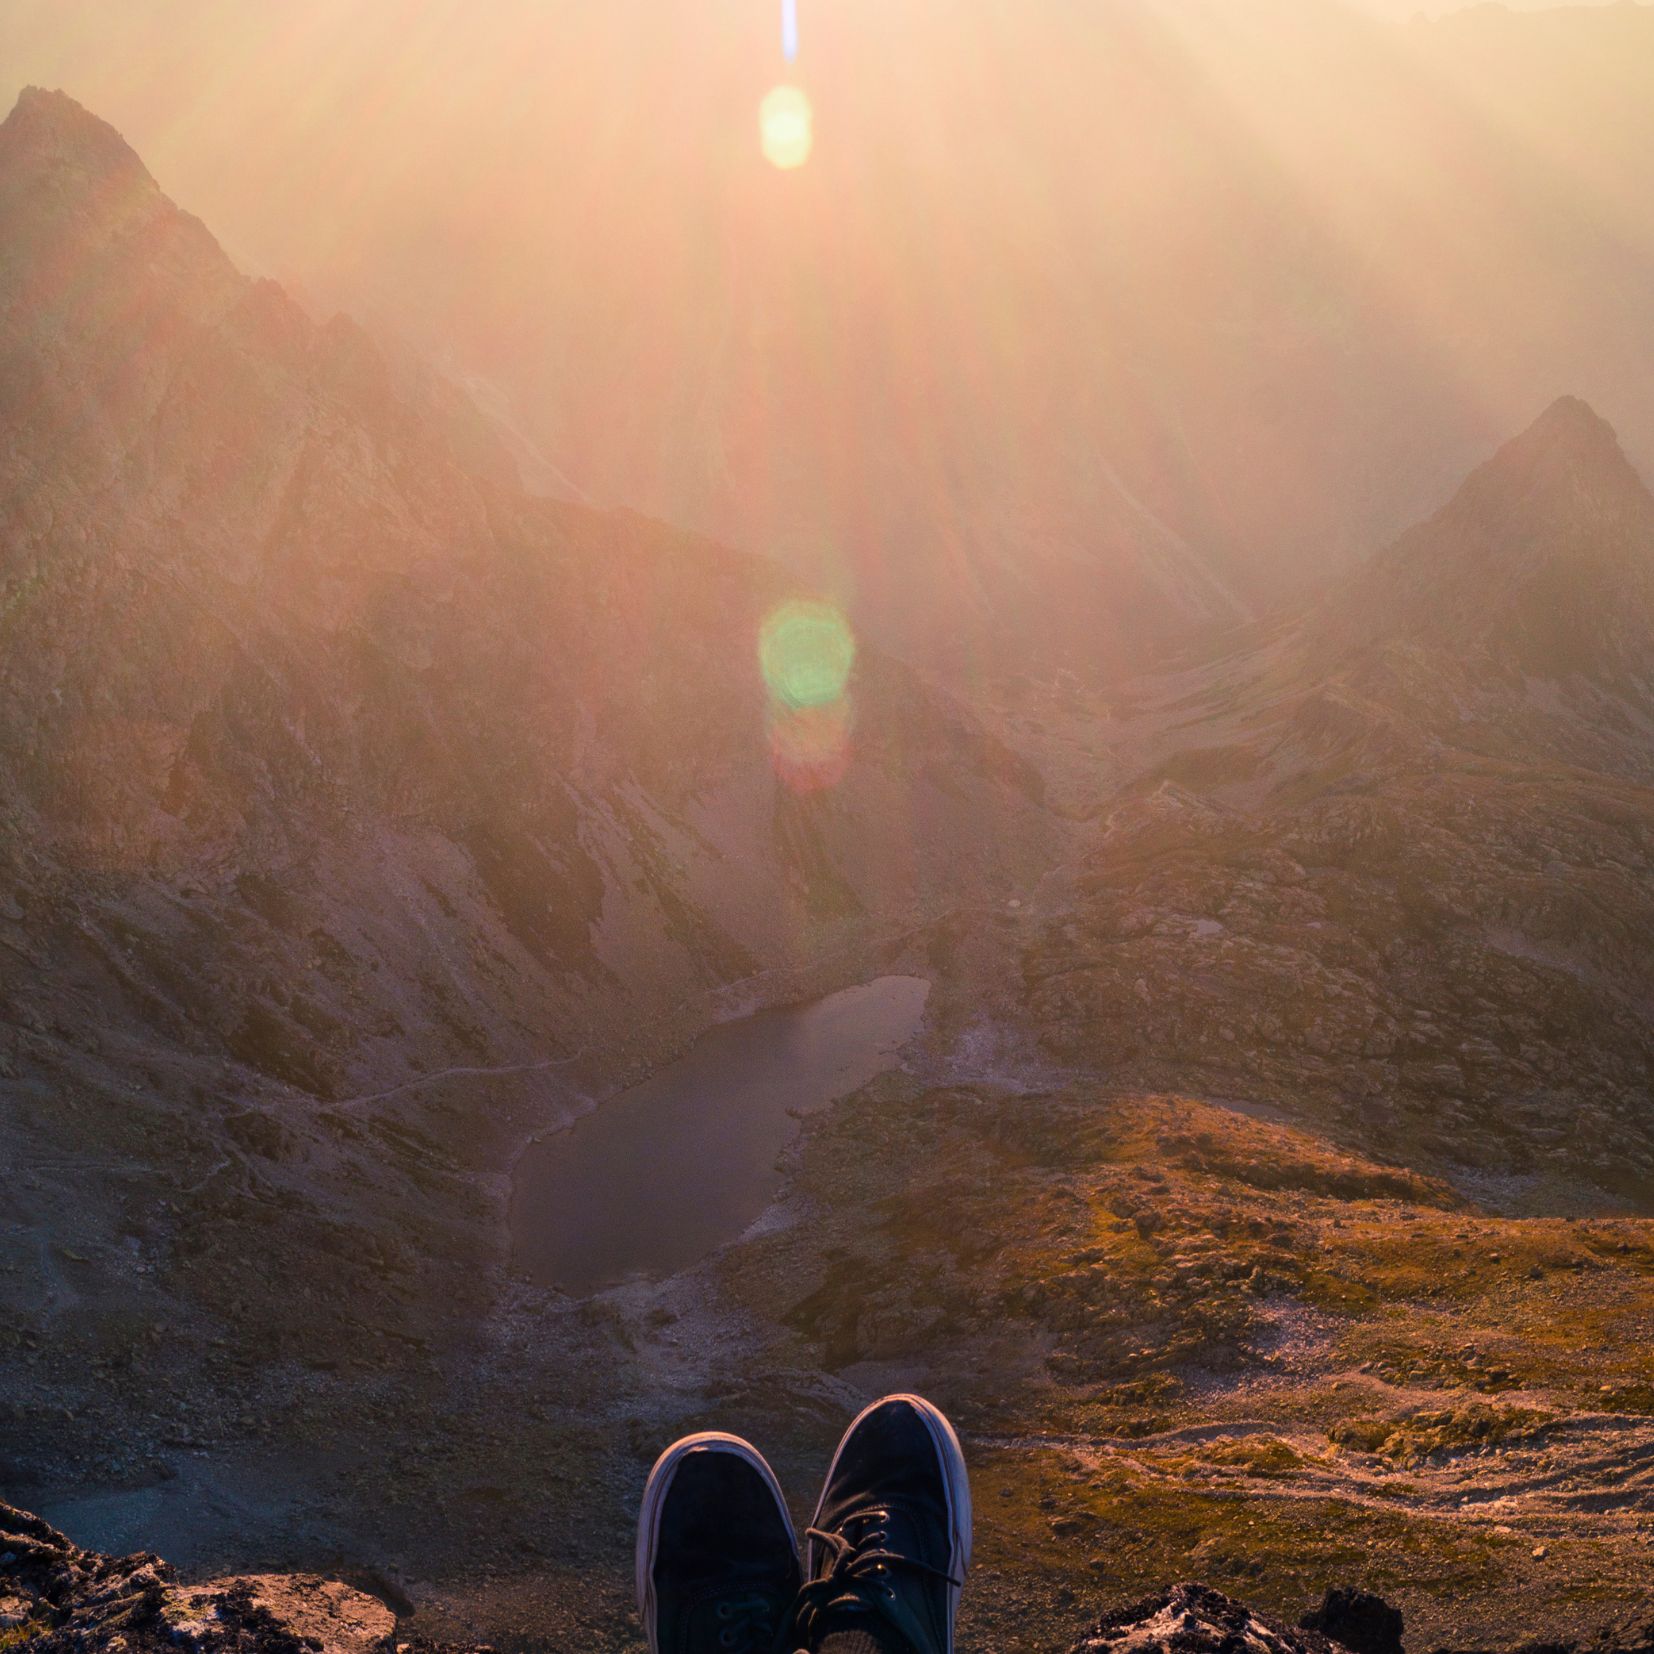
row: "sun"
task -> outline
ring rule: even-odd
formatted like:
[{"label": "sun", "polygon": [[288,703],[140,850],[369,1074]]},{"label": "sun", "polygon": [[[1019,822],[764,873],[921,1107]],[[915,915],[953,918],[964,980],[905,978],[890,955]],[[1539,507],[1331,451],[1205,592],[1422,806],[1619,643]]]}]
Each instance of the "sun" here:
[{"label": "sun", "polygon": [[762,100],[759,113],[761,148],[766,159],[778,169],[789,170],[801,167],[809,158],[813,144],[813,113],[809,98],[801,88],[786,83],[773,88]]}]

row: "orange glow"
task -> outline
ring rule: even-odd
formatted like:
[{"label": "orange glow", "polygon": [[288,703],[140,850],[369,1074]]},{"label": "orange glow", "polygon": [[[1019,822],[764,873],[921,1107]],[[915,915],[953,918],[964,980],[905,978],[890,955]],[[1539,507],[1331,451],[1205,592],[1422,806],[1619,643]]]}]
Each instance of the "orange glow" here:
[{"label": "orange glow", "polygon": [[226,6],[205,0],[31,0],[0,9],[1,111],[24,80],[62,87],[119,129],[164,186],[245,265],[279,280],[320,320],[340,310],[434,358],[501,417],[534,488],[696,527],[745,550],[776,550],[806,588],[854,594],[858,625],[921,666],[988,678],[1065,650],[1094,663],[1129,663],[1163,620],[1258,611],[1368,553],[1439,502],[1444,484],[1564,389],[1611,417],[1638,463],[1654,458],[1654,377],[1647,372],[1654,6],[1533,11],[1481,5],[1426,24],[1375,19],[1446,10],[1445,0],[1136,0],[1113,6],[842,0],[810,9],[797,68],[777,50],[775,6],[725,0],[625,0],[575,7],[516,0],[303,0]]}]

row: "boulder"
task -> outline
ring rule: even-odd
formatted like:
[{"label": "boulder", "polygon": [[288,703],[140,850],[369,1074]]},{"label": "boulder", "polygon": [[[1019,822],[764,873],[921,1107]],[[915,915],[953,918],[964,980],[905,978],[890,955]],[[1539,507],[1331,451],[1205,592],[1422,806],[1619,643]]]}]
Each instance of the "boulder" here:
[{"label": "boulder", "polygon": [[1070,1654],[1335,1654],[1336,1646],[1325,1634],[1310,1628],[1289,1629],[1257,1614],[1210,1586],[1186,1583],[1102,1616],[1071,1648]]},{"label": "boulder", "polygon": [[1320,1606],[1303,1617],[1299,1623],[1302,1628],[1319,1632],[1357,1654],[1403,1654],[1403,1616],[1401,1611],[1374,1594],[1350,1586],[1328,1589]]}]

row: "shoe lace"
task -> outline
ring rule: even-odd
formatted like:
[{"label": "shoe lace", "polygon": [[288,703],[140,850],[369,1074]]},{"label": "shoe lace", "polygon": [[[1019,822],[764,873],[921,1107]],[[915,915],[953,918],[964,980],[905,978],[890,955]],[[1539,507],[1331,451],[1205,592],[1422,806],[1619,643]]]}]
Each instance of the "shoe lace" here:
[{"label": "shoe lace", "polygon": [[882,1507],[873,1507],[848,1517],[837,1531],[807,1528],[806,1536],[832,1552],[827,1572],[806,1584],[800,1592],[795,1622],[799,1635],[807,1640],[821,1616],[834,1607],[869,1610],[896,1624],[908,1641],[907,1617],[897,1612],[898,1595],[892,1575],[895,1570],[904,1570],[942,1581],[957,1588],[960,1583],[945,1570],[891,1548],[888,1533],[890,1510]]},{"label": "shoe lace", "polygon": [[720,1625],[717,1635],[718,1646],[732,1654],[767,1654],[775,1643],[776,1623],[773,1603],[765,1595],[755,1593],[728,1597],[717,1601],[714,1612]]}]

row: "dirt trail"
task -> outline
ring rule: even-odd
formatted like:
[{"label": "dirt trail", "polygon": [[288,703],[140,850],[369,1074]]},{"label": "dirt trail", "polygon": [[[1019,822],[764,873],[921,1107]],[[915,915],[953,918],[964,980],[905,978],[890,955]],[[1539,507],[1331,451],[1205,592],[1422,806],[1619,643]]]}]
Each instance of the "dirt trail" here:
[{"label": "dirt trail", "polygon": [[[1256,1419],[1200,1423],[1141,1438],[1090,1438],[1070,1436],[984,1436],[973,1445],[998,1450],[1066,1455],[1085,1470],[1125,1469],[1145,1479],[1233,1494],[1248,1500],[1337,1500],[1362,1507],[1483,1522],[1520,1522],[1527,1531],[1598,1533],[1606,1520],[1641,1528],[1654,1508],[1654,1419],[1614,1414],[1581,1414],[1547,1423],[1499,1445],[1450,1450],[1416,1461],[1394,1463],[1377,1455],[1336,1449],[1322,1433]],[[1221,1441],[1273,1440],[1289,1448],[1300,1462],[1290,1469],[1261,1469],[1246,1462],[1229,1465],[1205,1461],[1198,1451]]]}]

